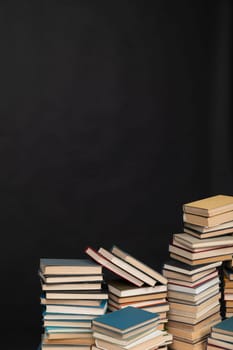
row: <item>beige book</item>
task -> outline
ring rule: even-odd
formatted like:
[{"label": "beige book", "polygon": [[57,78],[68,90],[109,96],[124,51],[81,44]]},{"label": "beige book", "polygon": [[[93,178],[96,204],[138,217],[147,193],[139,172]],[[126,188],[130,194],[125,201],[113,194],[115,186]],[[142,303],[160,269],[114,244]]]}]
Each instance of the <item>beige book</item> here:
[{"label": "beige book", "polygon": [[113,306],[114,306],[119,309],[124,308],[130,306],[140,308],[144,308],[144,307],[157,305],[164,304],[166,301],[166,299],[158,299],[134,302],[128,303],[120,304],[114,301],[113,299],[109,298],[109,303]]},{"label": "beige book", "polygon": [[130,282],[138,287],[141,287],[144,283],[144,282],[135,277],[121,268],[115,265],[103,256],[101,255],[93,249],[89,247],[87,247],[87,248],[85,251],[90,257],[98,263],[114,273],[122,278],[123,278]]},{"label": "beige book", "polygon": [[233,196],[225,195],[216,195],[199,200],[184,204],[183,207],[183,211],[197,215],[208,217],[212,216],[231,211],[233,210]]},{"label": "beige book", "polygon": [[173,237],[173,242],[178,242],[189,249],[208,248],[214,247],[229,246],[233,245],[233,235],[228,235],[217,237],[211,238],[207,238],[204,240],[197,238],[185,233],[182,233],[178,234],[174,234]]},{"label": "beige book", "polygon": [[213,286],[217,285],[221,282],[220,281],[219,277],[216,277],[194,288],[193,286],[192,288],[180,285],[174,284],[168,284],[168,291],[182,292],[183,293],[195,294],[197,295]]},{"label": "beige book", "polygon": [[156,300],[160,301],[167,297],[167,293],[165,292],[161,293],[158,293],[150,294],[128,297],[118,297],[115,295],[111,293],[109,293],[109,299],[111,299],[119,304],[123,304],[130,303],[138,302],[150,300]]},{"label": "beige book", "polygon": [[163,272],[164,276],[168,278],[168,280],[171,279],[175,279],[177,280],[191,282],[191,283],[196,281],[206,276],[211,273],[215,272],[217,270],[214,268],[212,269],[211,269],[198,273],[194,275],[187,275],[180,273],[174,272],[169,270],[163,269]]},{"label": "beige book", "polygon": [[203,315],[203,314],[199,317],[195,319],[194,318],[190,318],[186,316],[182,315],[171,314],[169,311],[168,315],[168,319],[172,321],[173,320],[178,322],[182,322],[187,323],[193,325],[194,325],[208,317],[220,311],[220,305],[218,304]]},{"label": "beige book", "polygon": [[89,306],[98,306],[101,304],[101,300],[90,300],[72,299],[46,299],[41,297],[41,304],[44,305],[49,305],[47,304],[54,305],[72,305]]},{"label": "beige book", "polygon": [[219,292],[219,284],[217,284],[215,285],[204,290],[204,291],[199,294],[194,294],[181,292],[175,291],[168,291],[168,299],[175,299],[180,300],[184,302],[188,301],[189,302],[197,303],[201,300],[203,301],[208,298]]},{"label": "beige book", "polygon": [[167,279],[161,274],[156,271],[145,264],[138,260],[133,257],[116,246],[113,246],[111,250],[111,252],[123,260],[127,262],[133,266],[137,268],[156,280],[163,284],[167,284]]},{"label": "beige book", "polygon": [[119,297],[137,296],[142,295],[148,294],[163,293],[167,291],[167,285],[157,285],[153,287],[146,287],[136,288],[131,284],[125,281],[121,280],[112,280],[114,281],[109,281],[108,286],[109,292]]},{"label": "beige book", "polygon": [[114,350],[148,350],[154,347],[158,346],[163,343],[163,332],[159,331],[155,331],[148,336],[148,335],[134,342],[129,345],[122,347],[112,343],[100,339],[96,339],[95,342],[97,346],[103,349]]},{"label": "beige book", "polygon": [[202,303],[198,305],[188,305],[185,303],[169,302],[170,308],[170,310],[174,310],[175,312],[180,311],[180,312],[192,314],[193,312],[193,315],[204,310],[208,307],[215,304],[215,303],[219,303],[219,301],[221,296],[220,292],[212,297],[209,298]]},{"label": "beige book", "polygon": [[233,246],[226,247],[222,248],[212,249],[207,249],[203,251],[199,252],[192,252],[177,246],[170,244],[169,247],[169,252],[175,254],[180,255],[190,260],[197,260],[204,259],[221,256],[226,255],[232,255],[233,253]]},{"label": "beige book", "polygon": [[222,348],[225,350],[230,349],[228,350],[233,350],[233,345],[232,341],[231,343],[223,341],[224,340],[215,339],[211,337],[209,337],[208,340],[208,345],[210,345]]},{"label": "beige book", "polygon": [[218,311],[216,313],[208,317],[194,325],[189,324],[182,322],[180,322],[169,320],[167,325],[168,329],[170,327],[184,330],[184,331],[192,333],[193,332],[197,332],[201,330],[202,328],[207,326],[211,324],[214,325],[215,325],[221,321],[221,317]]},{"label": "beige book", "polygon": [[[196,230],[195,230],[188,227],[192,225],[187,223],[184,223],[184,232],[189,234],[200,239],[204,239],[214,237],[216,237],[233,233],[233,228],[231,224],[231,228],[219,230],[213,230],[209,232],[204,233],[200,233]],[[200,228],[204,228],[201,226],[197,226]],[[197,228],[196,224],[192,226],[196,226]],[[217,227],[216,225],[214,228]]]},{"label": "beige book", "polygon": [[154,286],[157,282],[157,281],[131,265],[113,254],[109,252],[105,249],[104,248],[100,248],[98,251],[98,253],[99,253],[114,264],[119,267],[128,272],[132,275],[139,279],[145,283],[151,286]]},{"label": "beige book", "polygon": [[66,291],[60,292],[52,291],[46,292],[46,299],[75,299],[88,300],[86,299],[93,300],[104,300],[108,299],[108,293],[106,292],[99,291],[97,292],[93,290],[94,291]]},{"label": "beige book", "polygon": [[202,340],[194,344],[185,342],[186,341],[179,340],[175,338],[173,340],[172,346],[171,344],[170,349],[175,350],[206,350],[206,340]]},{"label": "beige book", "polygon": [[189,287],[191,288],[195,288],[196,286],[205,282],[210,279],[218,276],[218,271],[215,271],[210,274],[205,276],[194,282],[190,282],[174,279],[170,278],[169,280],[169,284],[176,284]]},{"label": "beige book", "polygon": [[67,291],[76,290],[100,290],[101,288],[101,283],[96,283],[92,282],[94,283],[73,283],[55,284],[42,284],[42,290],[45,291],[60,291],[69,290]]},{"label": "beige book", "polygon": [[232,255],[231,254],[225,255],[216,256],[212,257],[204,258],[193,260],[191,260],[187,258],[171,252],[170,257],[174,259],[182,262],[186,264],[194,266],[196,265],[207,264],[213,262],[220,262],[227,261],[232,259]]},{"label": "beige book", "polygon": [[[204,326],[198,330],[196,331],[184,330],[181,324],[180,328],[168,327],[168,332],[172,334],[174,336],[186,340],[190,341],[195,342],[210,334],[212,325],[215,324],[216,320],[215,321],[211,323]],[[220,318],[220,316],[217,321],[222,319]]]},{"label": "beige book", "polygon": [[53,259],[41,258],[40,261],[40,271],[45,275],[87,275],[102,274],[102,266],[99,265],[93,262],[88,259]]},{"label": "beige book", "polygon": [[46,327],[50,326],[59,327],[74,327],[87,328],[91,328],[91,320],[84,321],[78,320],[79,321],[74,321],[66,320],[68,321],[56,320],[46,320],[43,322],[43,326]]},{"label": "beige book", "polygon": [[200,226],[209,227],[213,227],[224,223],[227,222],[233,221],[233,210],[228,212],[227,212],[217,215],[210,217],[206,217],[195,215],[188,213],[184,212],[183,215],[183,221],[189,223],[194,224]]},{"label": "beige book", "polygon": [[185,317],[190,320],[191,319],[195,320],[204,317],[209,311],[218,306],[220,306],[219,300],[218,300],[210,304],[203,309],[199,311],[189,312],[184,309],[183,310],[172,308],[174,307],[170,307],[169,314],[170,317],[171,315]]},{"label": "beige book", "polygon": [[94,339],[91,332],[90,333],[72,332],[66,332],[62,333],[61,332],[57,333],[46,333],[47,337],[48,340],[66,339],[88,339],[88,343],[94,343]]}]

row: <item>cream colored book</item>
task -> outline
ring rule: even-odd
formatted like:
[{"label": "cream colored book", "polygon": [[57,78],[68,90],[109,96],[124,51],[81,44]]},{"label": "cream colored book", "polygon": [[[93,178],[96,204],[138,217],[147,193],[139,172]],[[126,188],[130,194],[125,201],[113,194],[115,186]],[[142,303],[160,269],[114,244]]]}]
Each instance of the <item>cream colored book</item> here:
[{"label": "cream colored book", "polygon": [[213,196],[199,200],[184,204],[183,207],[183,211],[187,213],[191,213],[197,215],[208,217],[231,211],[233,210],[233,196],[225,195],[215,195],[217,196]]},{"label": "cream colored book", "polygon": [[150,287],[150,286],[138,288],[127,282],[122,280],[112,280],[114,281],[109,281],[108,286],[109,292],[119,297],[124,297],[135,296],[152,294],[159,293],[163,293],[167,291],[167,285],[157,285],[153,287]]},{"label": "cream colored book", "polygon": [[133,266],[137,268],[156,280],[163,284],[167,284],[167,280],[164,276],[153,269],[146,265],[140,261],[136,259],[129,254],[125,252],[116,246],[113,246],[111,250],[112,253]]},{"label": "cream colored book", "polygon": [[233,235],[229,235],[212,238],[207,238],[203,240],[197,238],[185,233],[181,233],[179,234],[175,234],[173,235],[173,239],[174,245],[176,241],[177,242],[190,249],[197,249],[206,248],[228,246],[233,246]]},{"label": "cream colored book", "polygon": [[233,210],[228,212],[209,217],[207,217],[196,215],[189,213],[184,212],[183,215],[183,221],[189,223],[194,224],[200,226],[209,227],[213,227],[224,223],[227,222],[233,221]]},{"label": "cream colored book", "polygon": [[170,244],[169,247],[169,252],[172,253],[179,255],[190,260],[204,259],[211,258],[224,255],[233,255],[233,246],[222,247],[218,248],[205,249],[198,252],[193,252],[190,250]]},{"label": "cream colored book", "polygon": [[228,261],[232,259],[232,254],[216,256],[212,257],[204,258],[193,260],[187,258],[177,254],[171,252],[170,257],[176,260],[178,260],[186,264],[194,266],[193,265],[207,264],[213,262],[219,262]]},{"label": "cream colored book", "polygon": [[121,268],[150,286],[154,286],[155,285],[157,281],[136,268],[123,260],[119,258],[113,254],[109,252],[105,249],[104,248],[100,248],[98,251],[98,253],[99,253],[114,264],[115,265]]}]

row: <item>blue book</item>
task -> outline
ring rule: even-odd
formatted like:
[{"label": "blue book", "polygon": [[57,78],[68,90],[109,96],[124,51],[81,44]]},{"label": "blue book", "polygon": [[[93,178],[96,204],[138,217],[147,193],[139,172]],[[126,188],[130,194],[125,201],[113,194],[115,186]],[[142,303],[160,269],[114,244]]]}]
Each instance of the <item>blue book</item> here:
[{"label": "blue book", "polygon": [[120,333],[126,333],[130,331],[158,321],[159,315],[156,313],[149,312],[145,310],[129,306],[120,310],[115,311],[111,313],[106,314],[93,320],[93,325],[104,328]]},{"label": "blue book", "polygon": [[221,322],[217,324],[212,327],[212,331],[223,334],[230,335],[233,337],[233,317],[229,317],[231,318],[226,319]]}]

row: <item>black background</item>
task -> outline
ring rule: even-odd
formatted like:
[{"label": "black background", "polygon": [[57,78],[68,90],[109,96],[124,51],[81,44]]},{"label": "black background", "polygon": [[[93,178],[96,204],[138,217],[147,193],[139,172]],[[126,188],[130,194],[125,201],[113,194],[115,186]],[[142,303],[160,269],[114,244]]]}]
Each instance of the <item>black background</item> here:
[{"label": "black background", "polygon": [[1,58],[0,148],[1,156],[0,184],[1,228],[1,317],[3,321],[0,346],[5,349],[35,349],[39,341],[41,331],[40,286],[37,271],[40,257],[83,257],[86,245],[109,248],[115,244],[158,270],[168,257],[168,245],[172,234],[182,230],[182,203],[221,193],[233,195],[232,145],[232,46],[232,11],[231,1],[89,1],[68,1],[2,1],[0,6]]}]

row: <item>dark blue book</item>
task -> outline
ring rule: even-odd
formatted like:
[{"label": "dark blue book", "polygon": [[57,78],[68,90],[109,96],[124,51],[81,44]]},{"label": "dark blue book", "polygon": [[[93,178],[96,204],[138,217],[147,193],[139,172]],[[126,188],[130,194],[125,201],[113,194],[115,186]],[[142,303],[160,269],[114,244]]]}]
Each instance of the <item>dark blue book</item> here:
[{"label": "dark blue book", "polygon": [[116,332],[122,333],[126,333],[130,331],[158,321],[159,315],[156,313],[149,312],[145,310],[136,308],[130,306],[120,310],[110,313],[104,315],[93,320],[93,325],[104,328],[109,329]]},{"label": "dark blue book", "polygon": [[[230,335],[233,337],[233,317],[229,317],[231,318],[226,319],[221,322],[217,324],[212,327],[212,331],[223,334]],[[232,339],[233,341],[233,338]]]}]

